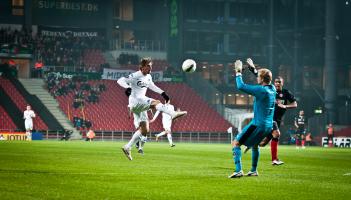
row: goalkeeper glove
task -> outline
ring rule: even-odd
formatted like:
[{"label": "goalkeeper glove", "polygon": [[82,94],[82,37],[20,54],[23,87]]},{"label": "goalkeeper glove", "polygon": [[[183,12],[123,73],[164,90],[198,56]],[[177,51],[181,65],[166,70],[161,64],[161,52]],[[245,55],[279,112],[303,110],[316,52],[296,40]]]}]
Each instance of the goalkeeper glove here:
[{"label": "goalkeeper glove", "polygon": [[235,72],[238,73],[242,73],[242,62],[240,60],[236,60],[234,64],[235,68]]},{"label": "goalkeeper glove", "polygon": [[131,88],[127,88],[125,91],[126,96],[129,97],[131,94],[132,89]]},{"label": "goalkeeper glove", "polygon": [[167,103],[170,99],[169,96],[164,92],[162,93],[161,94],[161,95],[165,100]]}]

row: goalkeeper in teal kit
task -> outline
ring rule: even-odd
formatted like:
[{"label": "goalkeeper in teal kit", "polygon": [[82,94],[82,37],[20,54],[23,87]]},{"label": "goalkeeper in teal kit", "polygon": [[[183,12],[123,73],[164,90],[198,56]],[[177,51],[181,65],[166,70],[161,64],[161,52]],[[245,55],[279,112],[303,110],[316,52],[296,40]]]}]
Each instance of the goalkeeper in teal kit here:
[{"label": "goalkeeper in teal kit", "polygon": [[242,168],[241,159],[241,155],[242,155],[240,146],[243,145],[247,146],[248,148],[252,148],[252,167],[250,171],[245,175],[250,176],[258,176],[257,168],[259,156],[259,150],[258,145],[267,135],[271,134],[273,126],[273,118],[275,102],[276,92],[275,86],[271,84],[272,78],[272,74],[270,70],[266,69],[262,69],[258,70],[257,85],[248,85],[243,82],[242,77],[242,63],[239,59],[235,62],[236,80],[237,88],[241,91],[254,96],[254,117],[250,123],[243,128],[242,132],[237,135],[235,139],[232,143],[233,158],[235,166],[235,172],[228,177],[231,178],[238,178],[244,175]]}]

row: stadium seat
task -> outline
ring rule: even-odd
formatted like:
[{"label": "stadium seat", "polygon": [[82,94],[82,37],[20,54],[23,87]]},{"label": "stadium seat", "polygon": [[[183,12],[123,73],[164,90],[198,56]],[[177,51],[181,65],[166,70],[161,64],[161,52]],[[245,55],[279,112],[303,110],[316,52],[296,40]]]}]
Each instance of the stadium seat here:
[{"label": "stadium seat", "polygon": [[[18,108],[19,110],[24,111],[28,103],[22,95],[12,83],[11,81],[3,77],[0,77],[0,84],[6,93],[8,95]],[[48,128],[46,124],[43,121],[40,116],[37,116],[33,122],[34,122],[34,129],[43,130],[48,130]],[[33,111],[38,114],[35,110]]]},{"label": "stadium seat", "polygon": [[0,131],[14,130],[18,128],[17,127],[8,114],[0,104]]},{"label": "stadium seat", "polygon": [[[92,128],[96,130],[117,131],[134,131],[133,120],[128,118],[127,107],[128,101],[123,89],[117,85],[115,81],[107,80],[101,80],[97,81],[88,81],[92,85],[100,83],[104,83],[108,89],[100,94],[99,103],[95,104],[85,102],[84,112],[80,109],[73,109],[72,105],[73,101],[73,91],[69,95],[57,97],[59,103],[61,108],[68,116],[68,106],[70,111],[71,120],[73,120],[73,116],[83,117],[83,113],[86,120],[92,121]],[[172,104],[174,104],[177,109],[179,107],[183,110],[188,110],[188,115],[175,121],[172,128],[174,132],[225,132],[231,125],[220,115],[213,109],[192,89],[183,83],[175,83],[161,82],[156,84],[167,92],[172,98]],[[150,127],[152,131],[162,131],[161,116]],[[153,92],[148,92],[147,95],[152,98],[162,100],[161,96]],[[191,101],[187,101],[187,99],[191,99]]]}]

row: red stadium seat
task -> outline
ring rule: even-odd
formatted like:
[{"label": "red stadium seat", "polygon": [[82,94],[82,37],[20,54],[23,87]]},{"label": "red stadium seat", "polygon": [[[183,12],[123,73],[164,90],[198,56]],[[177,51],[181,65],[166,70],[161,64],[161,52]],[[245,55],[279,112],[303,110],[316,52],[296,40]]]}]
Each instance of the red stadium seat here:
[{"label": "red stadium seat", "polygon": [[[28,104],[25,99],[11,82],[11,81],[3,77],[0,77],[0,84],[6,93],[21,111],[23,111],[27,108],[26,107]],[[43,130],[48,130],[48,128],[46,124],[43,121],[40,116],[37,116],[33,122],[34,122],[34,129]],[[33,111],[37,113],[35,110]]]},{"label": "red stadium seat", "polygon": [[[172,83],[162,82],[156,84],[167,92],[172,98],[172,102],[175,106],[188,111],[188,115],[174,122],[174,124],[172,128],[174,132],[225,132],[231,125],[220,115],[213,109],[192,89],[183,83]],[[117,131],[134,131],[133,120],[128,118],[127,107],[127,98],[124,94],[124,90],[116,84],[116,81],[104,80],[88,82],[92,85],[102,82],[107,86],[107,91],[101,93],[99,99],[99,104],[94,104],[85,102],[84,113],[85,118],[92,122],[92,128],[96,130]],[[82,109],[73,109],[72,105],[66,102],[73,102],[73,97],[72,93],[69,95],[58,97],[58,101],[66,114],[68,114],[68,104],[70,107],[70,112],[71,120],[73,120],[73,116],[83,117]],[[160,116],[150,127],[152,131],[162,131],[161,118]],[[162,100],[161,96],[152,92],[148,92],[148,96],[153,98]],[[191,99],[191,101],[184,101],[187,99]]]}]

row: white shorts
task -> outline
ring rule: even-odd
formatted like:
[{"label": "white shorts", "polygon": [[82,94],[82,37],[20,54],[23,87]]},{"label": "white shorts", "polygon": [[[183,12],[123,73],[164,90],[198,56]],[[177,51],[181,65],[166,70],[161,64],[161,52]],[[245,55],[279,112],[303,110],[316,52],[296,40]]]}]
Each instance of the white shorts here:
[{"label": "white shorts", "polygon": [[136,113],[136,114],[140,113],[144,111],[147,111],[150,107],[151,103],[154,99],[144,96],[145,97],[135,98],[130,96],[129,99],[129,103],[128,107],[130,108],[131,112]]},{"label": "white shorts", "polygon": [[138,114],[134,113],[133,112],[134,121],[134,125],[136,129],[138,129],[140,125],[140,122],[144,122],[142,121],[148,122],[149,120],[147,113],[147,111],[144,111]]},{"label": "white shorts", "polygon": [[25,120],[25,129],[28,130],[33,130],[33,124],[32,120]]},{"label": "white shorts", "polygon": [[171,130],[172,120],[162,120],[162,123],[164,130],[171,132]]}]

